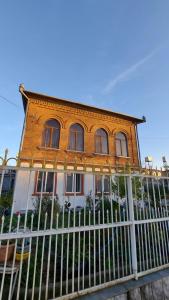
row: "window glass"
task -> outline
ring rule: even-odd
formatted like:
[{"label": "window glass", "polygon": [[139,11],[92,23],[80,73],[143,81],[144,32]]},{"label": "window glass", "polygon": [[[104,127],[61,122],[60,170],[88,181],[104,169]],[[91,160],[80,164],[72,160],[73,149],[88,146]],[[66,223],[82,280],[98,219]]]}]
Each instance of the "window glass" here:
[{"label": "window glass", "polygon": [[45,128],[44,131],[44,142],[43,140],[44,144],[44,147],[49,147],[50,145],[50,128]]},{"label": "window glass", "polygon": [[59,148],[60,130],[60,125],[58,121],[56,120],[51,119],[51,120],[46,121],[45,126],[44,124],[43,138],[42,142],[42,146],[47,147],[55,148]]},{"label": "window glass", "polygon": [[95,143],[96,153],[100,153],[101,151],[101,141],[99,136],[96,136],[95,139]]},{"label": "window glass", "polygon": [[127,140],[125,134],[124,134],[120,132],[116,134],[116,155],[118,156],[122,156],[127,157],[128,155]]},{"label": "window glass", "polygon": [[126,139],[124,134],[122,132],[118,132],[120,133],[117,133],[117,138],[121,140],[125,141],[125,139]]},{"label": "window glass", "polygon": [[[43,193],[44,188],[45,178],[45,174],[44,177],[43,176],[43,172],[38,172],[37,181],[37,192],[41,192],[41,188]],[[43,178],[43,183],[42,182],[42,176]],[[42,183],[43,185],[43,186],[42,188]]]},{"label": "window glass", "polygon": [[122,141],[122,156],[128,157],[127,156],[127,146],[126,141]]},{"label": "window glass", "polygon": [[52,193],[53,191],[53,185],[54,173],[53,172],[50,172],[46,173],[46,192]]},{"label": "window glass", "polygon": [[107,152],[108,154],[108,146],[107,141],[107,137],[104,137],[102,140],[102,153],[106,154]]},{"label": "window glass", "polygon": [[[73,174],[66,174],[66,192],[69,193],[74,193],[74,187],[73,178]],[[83,175],[81,174],[75,174],[76,182],[76,193],[82,193],[82,185]]]},{"label": "window glass", "polygon": [[83,133],[78,133],[77,136],[77,143],[76,147],[77,145],[76,149],[79,151],[83,151],[84,146],[83,145]]},{"label": "window glass", "polygon": [[[39,171],[37,175],[36,191],[35,192],[41,193],[42,190],[42,193],[51,193],[53,192],[54,176],[54,172],[43,172]],[[43,179],[43,183],[42,181]]]},{"label": "window glass", "polygon": [[108,152],[108,139],[106,131],[103,129],[98,129],[95,134],[95,149],[96,153],[98,153],[107,154]]},{"label": "window glass", "polygon": [[121,150],[121,144],[120,140],[116,139],[116,153],[119,157],[120,156],[122,155]]},{"label": "window glass", "polygon": [[102,176],[100,175],[96,175],[95,178],[95,190],[96,194],[101,193],[102,193]]},{"label": "window glass", "polygon": [[54,148],[58,148],[59,144],[59,130],[55,128],[53,128],[52,137],[52,147]]},{"label": "window glass", "polygon": [[110,180],[109,176],[105,176],[104,179],[104,191],[105,193],[109,193],[110,191]]},{"label": "window glass", "polygon": [[76,192],[79,193],[81,192],[81,174],[76,174]]},{"label": "window glass", "polygon": [[84,131],[81,125],[77,124],[73,124],[70,128],[69,137],[69,144],[68,148],[69,150],[80,151],[84,151]]},{"label": "window glass", "polygon": [[[101,194],[103,190],[104,193],[109,193],[110,191],[110,180],[109,176],[105,175],[104,177],[104,181],[103,183],[102,181],[102,175],[96,175],[95,178],[95,193],[97,194]],[[103,185],[102,187],[102,182],[103,184]]]},{"label": "window glass", "polygon": [[71,150],[76,150],[76,137],[75,133],[72,132],[70,135],[69,148]]},{"label": "window glass", "polygon": [[55,128],[60,129],[60,125],[58,121],[54,119],[49,119],[51,120],[46,121],[46,123],[45,123],[47,126]]},{"label": "window glass", "polygon": [[68,192],[72,193],[73,191],[73,174],[67,174],[67,179],[66,192]]}]

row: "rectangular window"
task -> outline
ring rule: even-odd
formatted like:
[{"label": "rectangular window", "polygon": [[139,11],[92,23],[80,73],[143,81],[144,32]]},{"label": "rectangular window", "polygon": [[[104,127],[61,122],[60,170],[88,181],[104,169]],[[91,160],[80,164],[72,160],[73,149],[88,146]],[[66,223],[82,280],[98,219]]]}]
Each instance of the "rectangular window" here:
[{"label": "rectangular window", "polygon": [[95,193],[98,194],[100,193],[101,195],[102,191],[102,176],[100,175],[96,175],[95,178]]},{"label": "rectangular window", "polygon": [[104,178],[104,193],[110,193],[110,177],[106,175]]},{"label": "rectangular window", "polygon": [[66,177],[66,192],[68,193],[72,193],[73,191],[73,175],[71,174],[67,174]]},{"label": "rectangular window", "polygon": [[56,186],[55,182],[56,176],[57,175],[53,172],[44,172],[40,171],[36,173],[38,174],[37,175],[35,185],[35,193],[41,193],[42,190],[42,193],[48,193],[52,194],[54,192],[55,194]]},{"label": "rectangular window", "polygon": [[74,187],[76,191],[75,192],[77,194],[82,194],[83,192],[83,174],[75,174],[75,175],[74,177],[72,173],[68,174],[66,174],[66,193],[70,193],[72,194],[74,193]]},{"label": "rectangular window", "polygon": [[102,175],[96,175],[95,178],[95,193],[97,194],[101,194],[103,190],[103,193],[107,194],[110,193],[110,177],[107,175],[104,176],[104,182],[102,179]]}]

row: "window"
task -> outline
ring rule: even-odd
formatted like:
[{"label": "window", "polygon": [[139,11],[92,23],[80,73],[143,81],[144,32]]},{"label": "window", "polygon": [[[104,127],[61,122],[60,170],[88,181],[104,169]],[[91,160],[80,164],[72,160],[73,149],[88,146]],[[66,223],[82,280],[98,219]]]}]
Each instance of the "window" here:
[{"label": "window", "polygon": [[[76,185],[76,194],[82,194],[83,192],[83,175],[81,174],[75,174],[74,177],[72,173],[68,174],[66,174],[66,193],[70,193],[74,194],[74,188]],[[75,183],[74,181],[75,179]]]},{"label": "window", "polygon": [[69,140],[69,144],[68,148],[69,150],[80,151],[84,151],[84,130],[82,126],[78,124],[74,124],[70,127]]},{"label": "window", "polygon": [[43,136],[42,145],[42,146],[48,148],[59,148],[60,130],[60,125],[58,121],[53,119],[47,120],[44,126]]},{"label": "window", "polygon": [[128,156],[128,152],[127,141],[125,134],[124,134],[121,132],[120,132],[116,134],[116,155],[118,156],[122,156],[126,157]]},{"label": "window", "polygon": [[54,179],[54,172],[44,172],[41,171],[37,172],[37,175],[35,185],[35,193],[41,193],[42,190],[42,193],[53,193],[53,190],[55,194],[55,191],[56,187],[55,180],[56,176]]},{"label": "window", "polygon": [[95,152],[98,153],[107,154],[108,152],[108,139],[106,131],[103,129],[98,129],[95,134]]},{"label": "window", "polygon": [[102,175],[96,175],[95,178],[95,193],[97,194],[101,194],[103,189],[103,193],[107,194],[110,193],[110,177],[107,175],[104,176],[104,179],[102,183]]}]

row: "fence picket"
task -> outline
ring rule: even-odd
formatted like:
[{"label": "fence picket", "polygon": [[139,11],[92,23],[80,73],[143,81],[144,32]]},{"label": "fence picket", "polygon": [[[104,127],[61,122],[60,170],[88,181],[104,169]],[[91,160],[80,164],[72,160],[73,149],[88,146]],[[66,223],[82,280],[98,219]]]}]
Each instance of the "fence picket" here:
[{"label": "fence picket", "polygon": [[[6,248],[4,262],[0,263],[0,277],[1,281],[0,292],[0,300],[7,294],[7,299],[11,300],[13,295],[17,299],[47,299],[65,299],[99,289],[108,286],[112,283],[123,281],[129,278],[136,278],[160,268],[162,269],[169,265],[169,178],[165,177],[159,178],[142,174],[122,173],[104,174],[100,172],[90,174],[86,171],[70,171],[54,169],[34,168],[23,168],[16,166],[10,168],[16,172],[16,177],[18,181],[18,172],[27,170],[28,178],[26,201],[26,208],[24,212],[20,211],[18,215],[16,213],[14,200],[11,209],[11,213],[6,217],[4,211],[1,216],[0,231],[0,250],[5,242]],[[72,174],[73,193],[69,196],[66,192],[66,181],[64,182],[59,201],[59,211],[57,211],[56,179],[59,173],[65,177],[66,173]],[[89,175],[92,180],[90,195],[85,190],[83,196],[79,191],[81,183],[76,175],[77,174]],[[33,194],[31,189],[32,179],[35,172],[41,172],[41,179],[38,183],[38,196]],[[6,171],[10,170],[9,165],[1,167],[0,194],[3,195],[3,182]],[[52,184],[52,192],[46,195],[46,187],[50,188],[46,176],[53,171]],[[34,211],[28,211],[32,196],[38,205]],[[14,247],[13,256],[9,262],[10,240],[13,240]],[[101,189],[97,192],[96,178],[99,174]],[[27,250],[27,259],[24,258],[26,241],[28,241]],[[18,252],[18,243],[20,243],[20,260],[17,262]],[[70,196],[72,200],[72,209],[68,205]],[[83,198],[83,206],[78,205],[81,198]],[[49,197],[49,202],[45,201],[45,197]],[[89,199],[85,204],[85,197]],[[109,192],[105,189],[109,187]],[[16,187],[15,181],[14,192]],[[58,186],[61,191],[62,187]]]}]

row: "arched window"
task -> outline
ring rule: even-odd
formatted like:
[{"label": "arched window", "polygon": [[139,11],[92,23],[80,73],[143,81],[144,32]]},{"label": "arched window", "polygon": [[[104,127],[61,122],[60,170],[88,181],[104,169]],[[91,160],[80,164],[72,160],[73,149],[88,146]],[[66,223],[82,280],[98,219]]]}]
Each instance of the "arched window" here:
[{"label": "arched window", "polygon": [[68,148],[69,150],[80,151],[84,151],[84,130],[82,126],[76,123],[76,124],[71,125],[69,133],[69,144]]},{"label": "arched window", "polygon": [[120,132],[116,134],[116,155],[118,156],[122,156],[126,157],[128,156],[128,152],[127,139],[125,134],[121,132]]},{"label": "arched window", "polygon": [[107,134],[105,130],[100,128],[100,129],[97,130],[95,134],[95,152],[98,153],[107,154],[108,152],[108,138]]},{"label": "arched window", "polygon": [[44,147],[55,148],[59,148],[60,130],[60,125],[58,121],[53,119],[47,120],[44,126],[43,137],[42,146]]}]

